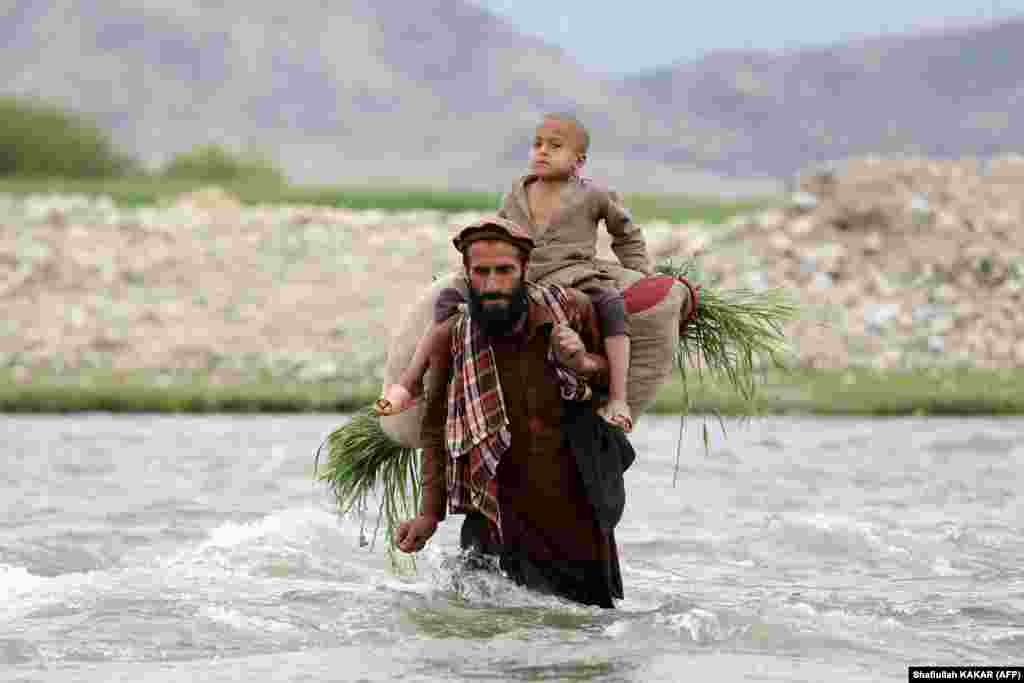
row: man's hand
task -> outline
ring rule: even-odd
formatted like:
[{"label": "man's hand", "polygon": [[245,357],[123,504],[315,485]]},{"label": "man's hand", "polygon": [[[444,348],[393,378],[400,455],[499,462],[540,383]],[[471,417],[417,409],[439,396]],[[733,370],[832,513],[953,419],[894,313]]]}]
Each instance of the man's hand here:
[{"label": "man's hand", "polygon": [[438,520],[435,516],[422,514],[412,519],[403,521],[399,525],[395,535],[396,546],[402,551],[408,553],[417,552],[423,549],[438,527]]},{"label": "man's hand", "polygon": [[572,328],[565,324],[559,324],[554,327],[551,334],[550,341],[551,347],[557,360],[566,367],[577,372],[583,372],[585,365],[586,350],[581,338]]}]

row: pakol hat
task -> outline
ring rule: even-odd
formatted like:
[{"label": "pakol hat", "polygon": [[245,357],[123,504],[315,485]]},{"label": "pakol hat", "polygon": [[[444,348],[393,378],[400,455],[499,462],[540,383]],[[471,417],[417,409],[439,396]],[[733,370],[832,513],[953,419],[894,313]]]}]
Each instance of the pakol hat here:
[{"label": "pakol hat", "polygon": [[528,255],[535,246],[534,240],[525,230],[515,223],[496,214],[485,217],[463,228],[453,240],[454,247],[463,254],[471,243],[480,240],[497,240],[510,243],[522,249]]}]

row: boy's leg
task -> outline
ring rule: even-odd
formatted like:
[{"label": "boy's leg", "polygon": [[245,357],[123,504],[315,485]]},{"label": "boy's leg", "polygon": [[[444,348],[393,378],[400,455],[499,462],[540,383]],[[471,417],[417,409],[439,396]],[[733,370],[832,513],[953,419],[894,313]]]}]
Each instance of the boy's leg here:
[{"label": "boy's leg", "polygon": [[623,298],[621,292],[613,288],[605,287],[589,287],[583,290],[591,297],[598,315],[609,366],[609,398],[606,404],[597,410],[600,416],[607,421],[629,432],[632,428],[632,415],[627,401],[628,395],[627,385],[630,356],[630,341]]},{"label": "boy's leg", "polygon": [[381,396],[374,404],[374,411],[378,416],[394,415],[402,412],[412,405],[415,396],[422,385],[422,380],[429,364],[430,355],[436,343],[445,335],[445,323],[465,301],[463,294],[457,288],[447,288],[440,291],[435,303],[434,318],[427,333],[418,342],[410,363],[403,371],[397,382],[385,386]]},{"label": "boy's leg", "polygon": [[620,427],[628,433],[632,430],[632,416],[627,400],[628,393],[627,387],[630,351],[630,338],[624,334],[605,338],[604,343],[609,365],[609,399],[603,406],[598,409],[598,414],[607,421]]}]

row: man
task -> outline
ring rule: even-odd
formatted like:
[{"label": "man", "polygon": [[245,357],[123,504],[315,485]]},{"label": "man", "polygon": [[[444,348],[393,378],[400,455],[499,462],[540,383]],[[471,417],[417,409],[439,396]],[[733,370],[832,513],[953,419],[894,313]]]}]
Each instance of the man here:
[{"label": "man", "polygon": [[[489,217],[462,230],[455,239],[471,285],[467,315],[455,316],[431,352],[421,467],[422,502],[419,516],[401,523],[394,538],[402,552],[421,551],[447,512],[465,513],[461,545],[468,550],[499,556],[501,568],[516,582],[586,604],[614,607],[612,600],[623,596],[616,544],[610,526],[580,474],[587,472],[578,445],[563,437],[594,415],[590,385],[607,386],[607,360],[598,351],[601,339],[593,306],[587,295],[572,289],[539,288],[524,279],[534,241],[521,227],[501,217]],[[621,430],[596,419],[626,445]]]}]

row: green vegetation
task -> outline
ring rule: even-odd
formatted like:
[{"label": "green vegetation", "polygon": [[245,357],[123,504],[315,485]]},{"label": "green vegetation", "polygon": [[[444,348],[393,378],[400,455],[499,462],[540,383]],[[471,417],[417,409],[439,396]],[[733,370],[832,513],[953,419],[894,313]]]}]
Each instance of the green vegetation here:
[{"label": "green vegetation", "polygon": [[[756,399],[758,387],[754,370],[758,362],[767,362],[777,369],[784,366],[787,347],[783,326],[798,314],[797,304],[780,288],[763,292],[746,289],[721,291],[712,286],[700,288],[696,307],[681,333],[675,359],[683,381],[687,380],[690,362],[702,368],[705,374],[727,383],[740,396],[749,401]],[[696,277],[697,267],[695,262],[677,264],[670,260],[657,264],[654,271],[675,277],[686,277],[696,282],[702,279]]]},{"label": "green vegetation", "polygon": [[[242,203],[253,205],[314,205],[358,210],[373,209],[396,211],[423,209],[454,212],[495,210],[499,205],[500,195],[494,192],[446,190],[413,187],[395,188],[309,186],[282,184],[271,177],[258,176],[242,180],[215,182],[218,186],[238,197]],[[172,203],[180,194],[210,186],[209,182],[187,178],[135,176],[107,179],[43,178],[0,177],[0,193],[17,195],[40,194],[79,194],[89,196],[108,196],[120,207],[158,206]],[[771,199],[736,201],[695,198],[684,195],[666,195],[628,194],[623,198],[639,222],[652,221],[722,223],[737,215],[750,212],[770,205]]]},{"label": "green vegetation", "polygon": [[[687,388],[690,400],[690,413],[731,415],[766,414],[873,415],[1024,415],[1024,368],[997,370],[973,368],[938,368],[911,371],[858,369],[769,371],[752,406],[722,379],[698,378],[694,370],[689,371]],[[360,383],[319,383],[275,382],[268,379],[243,379],[230,384],[216,384],[206,372],[181,372],[86,370],[63,374],[36,372],[17,382],[11,369],[0,370],[0,412],[36,412],[53,413],[82,411],[206,413],[219,412],[354,412],[372,404],[380,385],[371,379]],[[678,414],[683,409],[683,385],[676,376],[662,387],[649,413]]]},{"label": "green vegetation", "polygon": [[136,163],[114,148],[108,136],[87,117],[41,101],[0,96],[0,176],[91,178],[107,178],[137,171]]},{"label": "green vegetation", "polygon": [[[378,524],[384,524],[388,553],[396,564],[394,533],[401,520],[415,515],[419,507],[419,460],[417,449],[405,448],[394,442],[385,434],[372,410],[364,409],[355,414],[351,420],[334,430],[325,440],[323,473],[317,472],[318,479],[327,483],[342,515],[354,511],[365,514],[369,499],[375,491],[380,493]],[[317,453],[316,464],[318,469],[321,452]],[[375,540],[378,529],[372,534]]]},{"label": "green vegetation", "polygon": [[192,413],[351,412],[369,404],[377,397],[378,383],[368,381],[360,384],[281,382],[268,379],[248,379],[229,384],[215,382],[208,373],[200,371],[167,373],[149,370],[121,371],[89,369],[63,373],[35,371],[18,383],[12,370],[0,370],[0,412],[58,413],[87,411]]},{"label": "green vegetation", "polygon": [[622,197],[637,221],[661,220],[673,223],[698,222],[712,224],[724,223],[737,215],[750,214],[770,207],[779,203],[779,199],[770,197],[742,199],[727,199],[712,197],[703,197],[680,194],[627,193]]},{"label": "green vegetation", "polygon": [[[761,379],[757,397],[750,404],[723,380],[693,380],[691,371],[687,386],[691,413],[718,413],[723,415],[772,414],[863,415],[886,416],[909,415],[1024,415],[1024,368],[998,369],[959,367],[910,370],[880,370],[865,368],[771,370]],[[652,413],[679,413],[684,403],[684,386],[677,377],[662,386],[651,409]]]},{"label": "green vegetation", "polygon": [[236,154],[215,143],[198,146],[187,152],[178,154],[168,162],[162,173],[164,177],[171,179],[198,181],[204,183],[225,183],[256,182],[271,186],[284,184],[286,180],[285,175],[268,159],[254,154],[244,155]]}]

